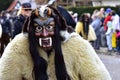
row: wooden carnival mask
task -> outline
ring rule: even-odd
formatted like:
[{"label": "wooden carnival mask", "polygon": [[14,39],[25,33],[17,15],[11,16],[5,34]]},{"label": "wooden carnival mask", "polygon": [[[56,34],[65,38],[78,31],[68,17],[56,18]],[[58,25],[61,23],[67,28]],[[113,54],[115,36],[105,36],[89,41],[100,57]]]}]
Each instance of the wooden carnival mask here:
[{"label": "wooden carnival mask", "polygon": [[60,14],[59,11],[52,7],[45,5],[43,5],[33,11],[32,12],[31,17],[28,18],[24,26],[23,30],[24,34],[25,32],[30,33],[28,34],[34,33],[33,36],[35,36],[39,45],[40,46],[45,50],[47,50],[48,48],[48,50],[52,48],[52,42],[53,42],[52,40],[55,34],[56,35],[60,35],[57,37],[60,37],[61,41],[67,41],[67,40],[69,36],[69,34],[66,29],[67,29],[67,27],[66,23],[64,19]]},{"label": "wooden carnival mask", "polygon": [[45,50],[50,50],[52,47],[52,37],[54,36],[54,32],[55,26],[54,18],[47,18],[44,20],[42,20],[38,18],[34,19],[35,35],[35,36],[38,42],[39,42],[39,46],[43,48]]}]

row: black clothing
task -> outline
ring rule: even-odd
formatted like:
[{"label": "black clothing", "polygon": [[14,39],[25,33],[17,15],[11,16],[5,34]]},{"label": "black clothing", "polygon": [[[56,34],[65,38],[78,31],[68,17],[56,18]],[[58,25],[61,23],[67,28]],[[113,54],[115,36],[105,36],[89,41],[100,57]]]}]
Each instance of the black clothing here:
[{"label": "black clothing", "polygon": [[14,22],[14,26],[13,37],[14,39],[15,35],[16,35],[20,33],[21,33],[22,29],[22,27],[26,19],[23,15],[19,15]]},{"label": "black clothing", "polygon": [[72,26],[74,29],[76,25],[76,23],[72,17],[68,12],[67,10],[60,6],[57,6],[57,8],[60,13],[64,18],[65,19],[68,26]]}]

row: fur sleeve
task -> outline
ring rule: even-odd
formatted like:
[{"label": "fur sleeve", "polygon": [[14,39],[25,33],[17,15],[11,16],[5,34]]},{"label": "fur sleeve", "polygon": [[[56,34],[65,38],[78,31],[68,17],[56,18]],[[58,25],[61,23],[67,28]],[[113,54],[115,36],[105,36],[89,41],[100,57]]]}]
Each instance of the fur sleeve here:
[{"label": "fur sleeve", "polygon": [[97,55],[93,48],[92,47],[89,42],[83,39],[78,35],[79,36],[75,36],[73,37],[65,44],[64,44],[63,48],[64,46],[65,56],[64,54],[65,58],[66,64],[68,68],[67,69],[69,74],[73,80],[111,80],[110,74],[109,73],[104,65],[100,59]]},{"label": "fur sleeve", "polygon": [[[4,56],[4,54],[0,60],[0,80],[16,80],[16,79],[20,80],[22,75],[20,74],[22,73],[21,70],[22,66],[18,63],[21,63],[20,58],[18,55],[14,54],[15,55],[11,54],[12,55],[8,55]],[[9,57],[8,58],[8,56],[9,56]]]},{"label": "fur sleeve", "polygon": [[28,80],[32,80],[32,69],[33,67],[30,55],[27,53],[29,53],[28,50],[27,38],[26,40],[24,37],[20,37],[23,35],[19,35],[14,38],[16,39],[14,39],[9,43],[4,52],[0,60],[0,80],[21,80],[23,79]]}]

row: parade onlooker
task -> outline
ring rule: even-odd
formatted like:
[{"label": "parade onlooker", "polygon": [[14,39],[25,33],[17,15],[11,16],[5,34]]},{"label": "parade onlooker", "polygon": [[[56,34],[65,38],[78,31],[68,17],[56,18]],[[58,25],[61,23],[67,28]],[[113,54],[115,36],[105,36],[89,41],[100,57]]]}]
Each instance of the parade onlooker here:
[{"label": "parade onlooker", "polygon": [[15,21],[14,26],[13,38],[16,37],[14,36],[18,34],[22,31],[22,27],[26,19],[26,18],[30,16],[32,8],[31,10],[31,4],[29,3],[23,3],[21,6],[20,10],[18,11],[18,15]]},{"label": "parade onlooker", "polygon": [[92,16],[91,17],[93,22],[96,18],[96,16],[95,16],[98,11],[96,8],[93,12]]},{"label": "parade onlooker", "polygon": [[7,12],[3,11],[0,13],[0,24],[3,25],[6,19],[6,15],[4,14]]},{"label": "parade onlooker", "polygon": [[120,30],[120,26],[119,19],[120,19],[118,14],[113,10],[112,13],[112,25],[114,30]]},{"label": "parade onlooker", "polygon": [[100,12],[102,15],[102,17],[105,17],[105,10],[102,6],[102,8],[100,8]]},{"label": "parade onlooker", "polygon": [[105,12],[106,16],[104,22],[103,23],[105,32],[106,32],[108,27],[107,26],[107,22],[112,20],[112,15],[111,11],[113,11],[109,8],[107,8],[107,10]]},{"label": "parade onlooker", "polygon": [[0,52],[2,56],[2,52],[3,53],[5,48],[10,41],[11,37],[11,27],[10,18],[11,16],[9,12],[6,12],[5,14],[6,20],[5,18],[2,24],[2,35],[0,39],[0,45],[1,43],[0,48]]},{"label": "parade onlooker", "polygon": [[103,24],[105,19],[105,10],[102,6],[102,8],[99,9],[101,10],[99,10],[102,16],[101,21],[101,26],[100,31],[101,35],[100,33],[101,40],[100,41],[101,47],[106,47],[107,45],[106,41],[106,37],[104,28]]},{"label": "parade onlooker", "polygon": [[9,36],[10,37],[11,37],[11,33],[12,29],[11,31],[12,27],[11,29],[12,26],[10,20],[11,20],[11,16],[9,12],[6,12],[6,20],[5,20],[3,25],[2,26],[3,33]]},{"label": "parade onlooker", "polygon": [[112,46],[114,51],[117,51],[116,46],[117,46],[116,41],[116,30],[120,30],[120,26],[118,13],[117,15],[115,11],[112,11],[112,23],[113,31],[112,42]]},{"label": "parade onlooker", "polygon": [[105,33],[106,33],[103,26],[100,28],[100,33],[101,37],[100,35],[101,39],[100,41],[101,47],[107,47],[106,37]]},{"label": "parade onlooker", "polygon": [[112,21],[108,21],[107,24],[108,28],[106,33],[104,34],[106,34],[106,38],[108,50],[108,52],[111,52],[112,50],[112,38],[113,30],[112,25]]},{"label": "parade onlooker", "polygon": [[101,18],[102,16],[100,12],[98,12],[95,14],[94,15],[95,18],[91,24],[91,25],[94,29],[97,39],[92,43],[94,44],[92,44],[95,50],[99,50],[100,48],[100,34],[101,22]]},{"label": "parade onlooker", "polygon": [[74,13],[73,16],[73,18],[77,24],[78,18],[78,13]]},{"label": "parade onlooker", "polygon": [[88,13],[83,13],[80,18],[76,25],[75,29],[76,33],[80,34],[83,38],[89,41],[93,41],[96,40],[96,36],[94,31],[90,24],[90,16],[89,18]]},{"label": "parade onlooker", "polygon": [[102,22],[101,27],[103,27],[103,23],[105,18],[105,12],[104,8],[100,8],[100,12],[102,16],[101,21]]}]

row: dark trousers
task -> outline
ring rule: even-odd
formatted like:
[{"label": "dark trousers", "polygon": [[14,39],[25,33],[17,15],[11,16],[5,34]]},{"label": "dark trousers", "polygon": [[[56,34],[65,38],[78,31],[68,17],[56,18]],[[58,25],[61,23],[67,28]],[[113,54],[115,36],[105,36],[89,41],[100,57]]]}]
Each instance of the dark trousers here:
[{"label": "dark trousers", "polygon": [[97,37],[97,38],[92,44],[92,46],[95,48],[93,49],[99,50],[100,48],[100,38],[101,40],[100,35],[96,35]]}]

